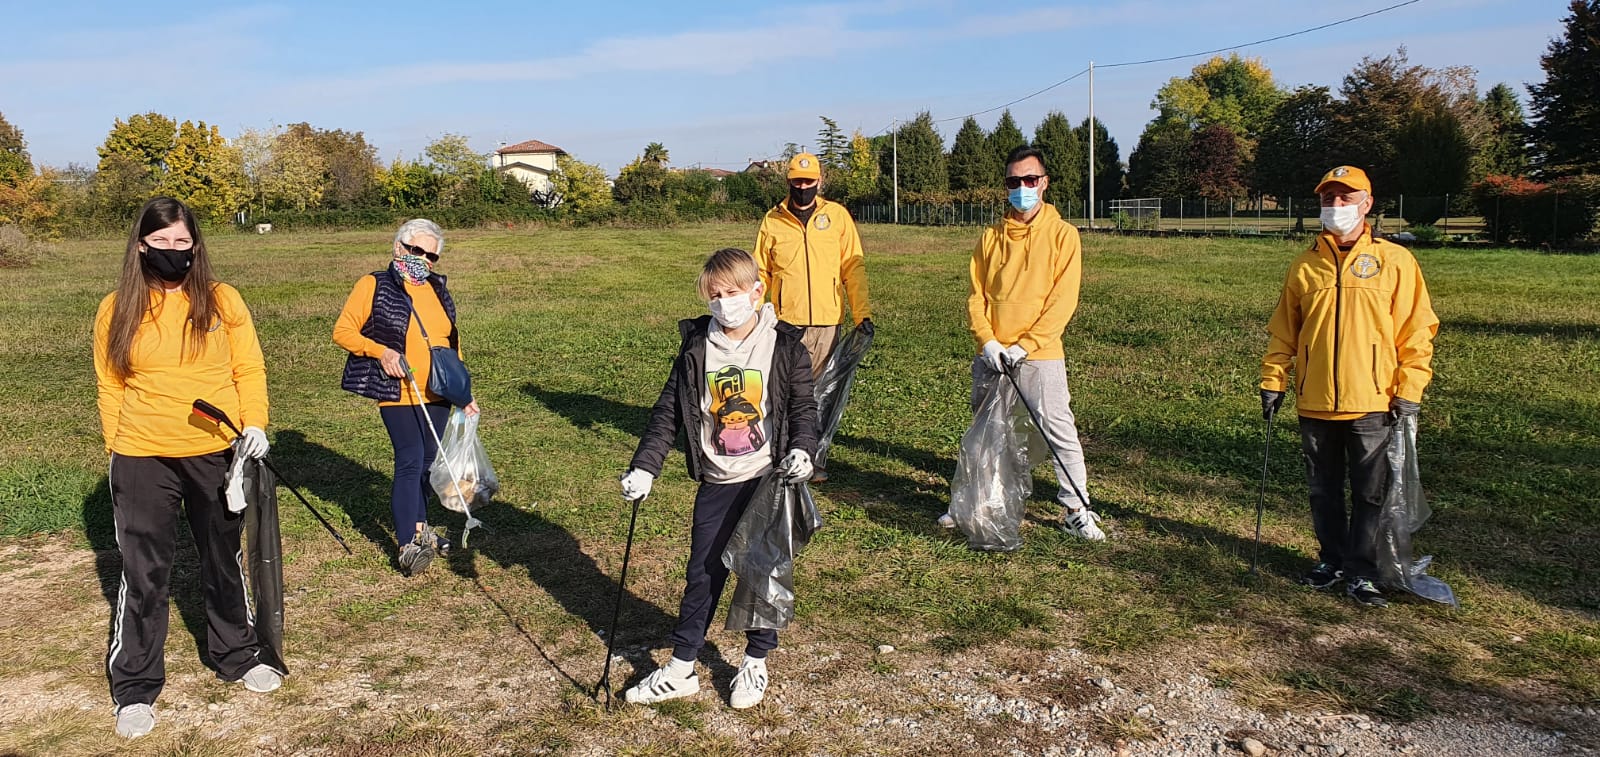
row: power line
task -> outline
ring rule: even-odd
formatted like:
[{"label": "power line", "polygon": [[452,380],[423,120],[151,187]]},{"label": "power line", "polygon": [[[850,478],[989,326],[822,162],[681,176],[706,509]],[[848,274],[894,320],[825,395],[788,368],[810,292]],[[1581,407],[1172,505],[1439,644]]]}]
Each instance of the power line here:
[{"label": "power line", "polygon": [[[1293,32],[1210,50],[1150,59],[1097,65],[1097,68],[1110,68],[1127,67],[1172,61],[1227,52],[1295,37],[1357,21],[1421,2],[1423,0],[1406,0],[1401,2],[1365,13]],[[999,110],[1036,97],[1089,73],[1086,68],[1044,88],[1006,103],[965,115],[933,120],[933,123],[942,123],[969,118]],[[876,134],[886,133],[898,120],[879,130]]]}]

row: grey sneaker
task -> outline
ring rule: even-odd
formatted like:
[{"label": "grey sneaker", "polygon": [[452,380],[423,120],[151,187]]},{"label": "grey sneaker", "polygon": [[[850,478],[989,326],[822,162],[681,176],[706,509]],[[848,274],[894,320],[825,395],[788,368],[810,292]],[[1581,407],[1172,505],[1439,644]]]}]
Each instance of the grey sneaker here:
[{"label": "grey sneaker", "polygon": [[151,704],[137,703],[120,707],[116,714],[116,731],[119,736],[129,739],[137,738],[148,734],[152,731],[156,721]]},{"label": "grey sneaker", "polygon": [[282,679],[279,673],[265,664],[257,664],[247,672],[239,679],[249,691],[260,693],[272,692],[281,686]]},{"label": "grey sneaker", "polygon": [[403,573],[408,576],[415,576],[425,572],[435,555],[432,539],[423,537],[426,532],[419,532],[415,539],[401,548],[398,558],[399,565]]}]

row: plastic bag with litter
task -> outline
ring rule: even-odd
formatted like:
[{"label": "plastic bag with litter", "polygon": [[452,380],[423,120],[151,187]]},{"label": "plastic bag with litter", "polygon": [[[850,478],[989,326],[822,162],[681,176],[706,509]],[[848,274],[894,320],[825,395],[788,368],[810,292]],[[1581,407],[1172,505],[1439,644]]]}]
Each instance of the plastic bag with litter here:
[{"label": "plastic bag with litter", "polygon": [[980,370],[974,374],[974,395],[979,398],[971,425],[962,438],[956,470],[951,483],[950,515],[968,539],[969,548],[986,551],[1014,551],[1022,546],[1020,530],[1028,497],[1032,495],[1032,467],[1044,459],[1044,441],[1033,427],[1012,383],[996,371]]},{"label": "plastic bag with litter", "polygon": [[819,439],[815,461],[816,467],[825,468],[832,440],[838,428],[849,397],[857,369],[872,342],[872,335],[858,325],[837,340],[826,366],[814,384],[814,393],[819,411]]},{"label": "plastic bag with litter", "polygon": [[1401,415],[1396,419],[1387,453],[1390,481],[1379,518],[1377,561],[1380,584],[1407,591],[1428,600],[1457,607],[1458,603],[1452,589],[1442,581],[1425,573],[1433,560],[1430,554],[1413,560],[1413,536],[1432,514],[1422,489],[1417,454],[1417,417]]},{"label": "plastic bag with litter", "polygon": [[451,411],[438,453],[429,470],[429,482],[445,508],[466,515],[466,524],[462,535],[461,546],[466,547],[470,531],[483,523],[471,515],[472,508],[488,504],[501,487],[477,432],[479,415],[468,415],[459,407]]},{"label": "plastic bag with litter", "polygon": [[822,524],[821,516],[807,486],[803,482],[787,483],[776,470],[766,475],[738,522],[722,555],[722,561],[738,578],[725,625],[726,630],[785,629],[793,619],[795,595],[793,575],[795,558]]}]

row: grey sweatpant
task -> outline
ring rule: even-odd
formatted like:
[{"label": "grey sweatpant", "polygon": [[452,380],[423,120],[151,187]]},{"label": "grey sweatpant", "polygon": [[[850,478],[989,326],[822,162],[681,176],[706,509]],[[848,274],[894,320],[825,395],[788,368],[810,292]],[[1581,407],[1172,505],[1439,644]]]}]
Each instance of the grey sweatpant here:
[{"label": "grey sweatpant", "polygon": [[[1013,372],[1023,399],[1036,414],[1034,423],[1056,453],[1050,457],[1058,479],[1057,501],[1069,509],[1088,506],[1087,474],[1083,452],[1070,403],[1071,397],[1063,360],[1026,360]],[[975,412],[984,394],[983,390],[993,381],[1006,381],[1005,376],[995,371],[980,353],[972,364],[973,387],[970,402]]]}]

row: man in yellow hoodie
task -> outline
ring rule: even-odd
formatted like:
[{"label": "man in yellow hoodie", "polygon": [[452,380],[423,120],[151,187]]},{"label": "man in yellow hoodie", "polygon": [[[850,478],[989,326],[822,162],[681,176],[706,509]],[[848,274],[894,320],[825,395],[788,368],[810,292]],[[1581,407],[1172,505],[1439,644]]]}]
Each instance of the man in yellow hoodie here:
[{"label": "man in yellow hoodie", "polygon": [[[1261,365],[1260,394],[1264,417],[1269,420],[1280,408],[1293,371],[1314,528],[1320,544],[1319,561],[1301,582],[1322,590],[1345,580],[1347,595],[1365,606],[1380,607],[1387,604],[1377,585],[1378,520],[1389,478],[1386,458],[1396,416],[1416,414],[1431,375],[1432,342],[1439,326],[1418,263],[1406,248],[1374,237],[1364,221],[1373,204],[1371,183],[1360,167],[1340,166],[1329,171],[1317,185],[1323,229],[1310,248],[1291,263],[1269,327],[1270,343]],[[1351,483],[1351,510],[1344,505],[1344,478]]]},{"label": "man in yellow hoodie", "polygon": [[[1086,468],[1072,410],[1061,337],[1078,304],[1082,273],[1081,246],[1078,230],[1064,220],[1054,206],[1041,200],[1049,185],[1041,150],[1023,145],[1007,156],[1004,179],[1010,205],[1005,217],[986,229],[970,261],[969,326],[979,351],[973,363],[973,409],[980,403],[978,388],[991,382],[999,372],[1013,374],[1025,402],[1038,413],[1039,430],[1049,443],[1059,483],[1058,500],[1065,509],[1063,528],[1076,536],[1097,541],[1106,537],[1097,524],[1101,518],[1089,507]],[[939,519],[941,526],[955,526],[948,513]]]}]

